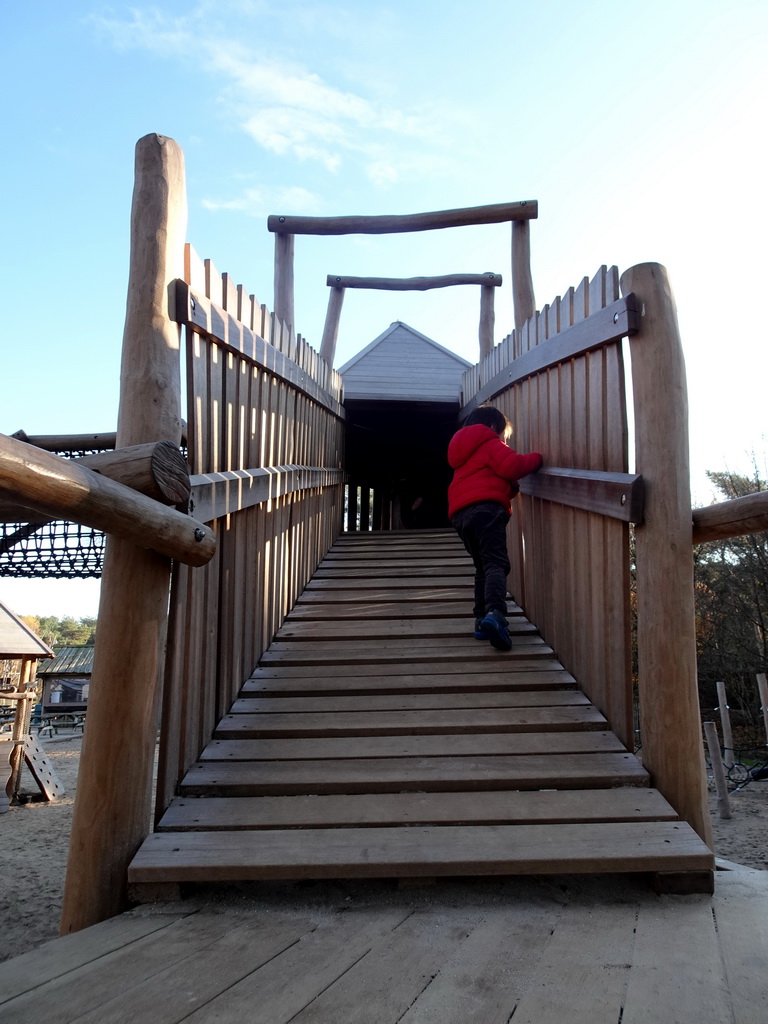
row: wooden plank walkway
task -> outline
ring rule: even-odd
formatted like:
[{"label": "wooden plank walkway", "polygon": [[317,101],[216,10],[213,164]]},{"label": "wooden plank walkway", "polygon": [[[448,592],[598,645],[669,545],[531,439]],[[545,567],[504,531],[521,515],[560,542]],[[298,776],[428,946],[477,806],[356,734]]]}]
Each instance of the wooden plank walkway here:
[{"label": "wooden plank walkway", "polygon": [[458,875],[634,872],[685,873],[700,886],[710,884],[714,856],[653,788],[640,762],[625,749],[518,606],[509,607],[513,651],[501,653],[472,637],[472,564],[452,531],[343,536],[328,554],[200,758],[183,779],[181,791],[130,866],[129,883],[137,899],[155,894],[158,886],[191,882]]},{"label": "wooden plank walkway", "polygon": [[714,896],[655,896],[638,878],[623,876],[443,880],[422,888],[400,887],[394,882],[261,883],[254,891],[241,886],[200,890],[188,901],[140,908],[0,964],[0,1019],[6,1024],[118,1024],[128,1020],[142,1024],[236,1024],[509,1024],[702,1024],[763,1024],[768,1018],[768,871],[718,872]]}]

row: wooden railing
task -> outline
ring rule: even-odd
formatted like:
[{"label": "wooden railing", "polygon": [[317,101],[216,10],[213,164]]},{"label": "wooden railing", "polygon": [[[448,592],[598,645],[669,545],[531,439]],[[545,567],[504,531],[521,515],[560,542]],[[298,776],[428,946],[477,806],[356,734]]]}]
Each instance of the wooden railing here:
[{"label": "wooden railing", "polygon": [[178,781],[197,757],[341,528],[343,505],[343,409],[341,405],[341,379],[313,350],[252,297],[186,246],[185,281],[177,281],[175,318],[185,326],[188,438],[193,515],[212,525],[218,539],[217,554],[202,572],[189,572],[183,564],[174,567],[156,806],[159,818],[175,793]]},{"label": "wooden railing", "polygon": [[[520,451],[542,451],[546,468],[521,482],[521,493],[510,526],[511,592],[626,745],[632,745],[632,697],[629,523],[635,523],[638,681],[644,763],[657,786],[705,840],[710,836],[698,710],[691,546],[692,541],[685,378],[675,312],[663,267],[650,264],[630,269],[620,280],[617,269],[604,267],[533,316],[464,377],[464,416],[480,401],[490,401],[504,411],[513,425],[512,445]],[[634,474],[628,474],[628,428],[623,338],[628,337],[631,355],[636,449]]]}]

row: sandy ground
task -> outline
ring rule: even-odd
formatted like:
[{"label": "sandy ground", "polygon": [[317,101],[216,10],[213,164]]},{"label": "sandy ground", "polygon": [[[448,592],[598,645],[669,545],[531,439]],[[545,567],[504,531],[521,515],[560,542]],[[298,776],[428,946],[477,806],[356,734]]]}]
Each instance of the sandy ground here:
[{"label": "sandy ground", "polygon": [[[54,803],[33,801],[11,807],[7,813],[0,815],[0,961],[14,957],[57,936],[81,742],[79,737],[46,743],[46,752],[66,790],[66,795]],[[741,791],[731,794],[732,818],[724,819],[719,816],[714,794],[711,799],[715,853],[721,859],[768,871],[768,780],[750,785]],[[25,772],[24,790],[36,793],[35,781]]]}]

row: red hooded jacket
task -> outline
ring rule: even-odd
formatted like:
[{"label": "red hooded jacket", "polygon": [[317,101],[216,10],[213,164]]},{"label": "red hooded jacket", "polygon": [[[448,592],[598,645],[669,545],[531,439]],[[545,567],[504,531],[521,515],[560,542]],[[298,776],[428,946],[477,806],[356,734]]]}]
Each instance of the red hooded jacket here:
[{"label": "red hooded jacket", "polygon": [[511,500],[517,492],[516,481],[539,469],[543,461],[540,453],[520,454],[508,447],[494,430],[482,424],[475,424],[461,429],[451,439],[448,449],[448,462],[454,470],[454,476],[448,490],[448,510],[449,518],[466,506],[483,501],[495,501],[511,512]]}]

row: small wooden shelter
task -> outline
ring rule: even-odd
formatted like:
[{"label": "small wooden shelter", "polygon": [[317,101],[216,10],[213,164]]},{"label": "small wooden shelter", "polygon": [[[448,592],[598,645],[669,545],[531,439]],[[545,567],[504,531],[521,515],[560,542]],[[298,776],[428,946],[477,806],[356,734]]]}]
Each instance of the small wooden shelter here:
[{"label": "small wooden shelter", "polygon": [[32,707],[36,699],[35,680],[38,662],[42,659],[53,659],[54,653],[20,618],[0,602],[0,708],[8,710],[8,720],[0,733],[0,813],[7,811],[10,799],[16,793],[22,766],[26,759],[45,795],[49,797],[56,794],[56,786],[43,781],[51,776],[43,756],[32,739],[30,732],[30,722]]},{"label": "small wooden shelter", "polygon": [[449,439],[458,426],[462,375],[472,364],[403,322],[397,321],[338,369],[343,382],[346,417],[346,468],[348,476],[346,530],[447,527],[446,491],[450,476],[445,455]]},{"label": "small wooden shelter", "polygon": [[54,658],[38,671],[38,675],[43,684],[42,700],[43,710],[47,712],[60,711],[84,711],[87,707],[93,663],[94,648],[90,646],[60,647],[56,652]]}]

